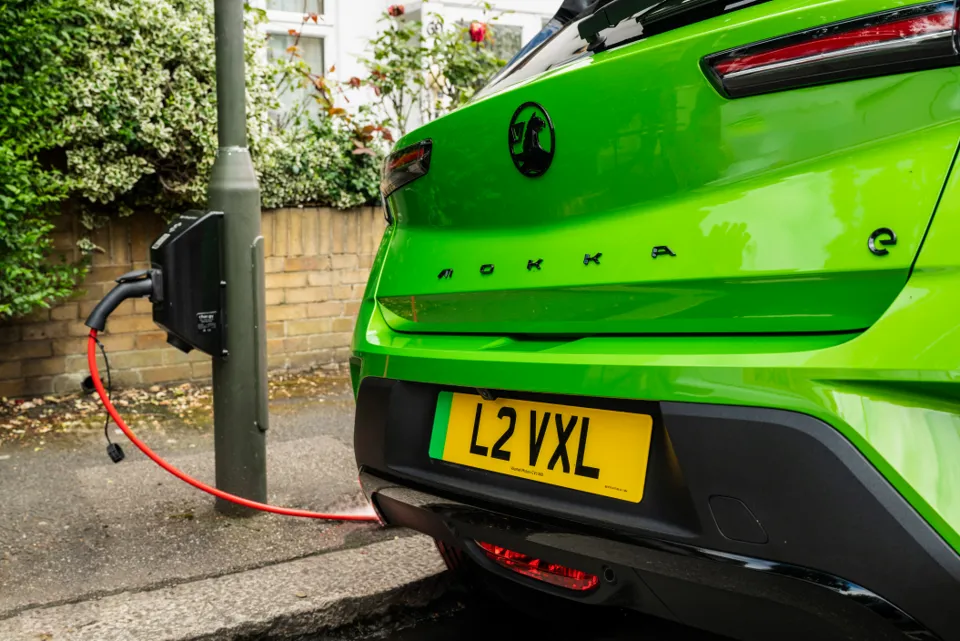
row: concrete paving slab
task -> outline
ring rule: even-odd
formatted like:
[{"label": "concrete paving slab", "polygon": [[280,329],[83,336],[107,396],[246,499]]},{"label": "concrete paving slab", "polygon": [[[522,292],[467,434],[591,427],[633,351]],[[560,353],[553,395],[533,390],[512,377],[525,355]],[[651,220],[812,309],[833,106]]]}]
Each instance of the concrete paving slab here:
[{"label": "concrete paving slab", "polygon": [[[42,451],[7,449],[0,464],[0,619],[25,609],[66,603],[133,590],[151,589],[306,557],[345,547],[356,547],[395,535],[373,525],[332,523],[267,515],[246,519],[229,519],[214,512],[212,499],[165,473],[124,441],[129,459],[117,466],[107,462],[101,434],[48,444]],[[345,438],[352,428],[353,408],[350,403],[287,403],[274,418],[268,441],[269,497],[275,504],[321,510],[348,510],[362,505],[352,450]],[[202,479],[213,479],[212,433],[194,428],[159,430],[140,428],[140,435],[173,463]]]},{"label": "concrete paving slab", "polygon": [[423,606],[435,598],[443,589],[443,565],[430,539],[417,535],[396,538],[357,549],[340,551],[256,569],[143,592],[126,592],[80,603],[28,610],[0,622],[0,639],[7,641],[133,641],[233,641],[237,639],[284,639],[344,626],[380,613],[394,605]]}]

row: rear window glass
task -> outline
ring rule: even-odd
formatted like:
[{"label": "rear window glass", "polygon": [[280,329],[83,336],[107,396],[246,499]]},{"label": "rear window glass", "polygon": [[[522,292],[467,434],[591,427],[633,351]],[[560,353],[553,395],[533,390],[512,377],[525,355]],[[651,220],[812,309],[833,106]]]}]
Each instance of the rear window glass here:
[{"label": "rear window glass", "polygon": [[[601,34],[603,40],[596,51],[605,51],[629,44],[644,38],[766,2],[771,0],[666,0],[666,1],[623,21],[616,27],[604,30]],[[478,99],[537,76],[551,69],[557,68],[591,55],[587,42],[580,37],[579,24],[584,18],[570,23],[548,40],[524,57],[515,61],[495,75],[484,89],[477,93],[474,99]]]},{"label": "rear window glass", "polygon": [[550,69],[561,66],[587,55],[587,44],[579,35],[577,27],[578,21],[569,24],[527,55],[515,61],[495,75],[484,89],[477,93],[474,100],[503,89],[520,83],[529,78],[537,76]]}]

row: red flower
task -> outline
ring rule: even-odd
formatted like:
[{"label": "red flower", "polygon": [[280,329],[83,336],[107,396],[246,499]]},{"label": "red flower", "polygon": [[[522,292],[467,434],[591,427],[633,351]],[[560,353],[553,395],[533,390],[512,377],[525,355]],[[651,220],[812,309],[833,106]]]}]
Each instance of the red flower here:
[{"label": "red flower", "polygon": [[392,17],[399,17],[405,14],[405,9],[404,5],[399,4],[397,5],[391,5],[387,10],[388,15]]},{"label": "red flower", "polygon": [[360,87],[362,82],[360,78],[358,77],[351,77],[348,82],[349,85],[354,88],[358,88]]},{"label": "red flower", "polygon": [[487,31],[487,25],[481,22],[474,21],[470,24],[469,33],[471,40],[475,43],[481,43],[486,39]]}]

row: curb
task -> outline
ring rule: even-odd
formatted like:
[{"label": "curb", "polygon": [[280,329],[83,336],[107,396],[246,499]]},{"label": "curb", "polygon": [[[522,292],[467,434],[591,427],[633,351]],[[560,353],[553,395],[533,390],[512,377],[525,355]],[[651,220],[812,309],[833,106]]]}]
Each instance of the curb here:
[{"label": "curb", "polygon": [[337,628],[382,614],[394,606],[423,607],[439,597],[445,590],[444,566],[430,538],[417,535],[241,572],[144,592],[127,592],[85,602],[28,610],[0,622],[0,639],[7,641],[232,641],[239,639],[286,639]]}]

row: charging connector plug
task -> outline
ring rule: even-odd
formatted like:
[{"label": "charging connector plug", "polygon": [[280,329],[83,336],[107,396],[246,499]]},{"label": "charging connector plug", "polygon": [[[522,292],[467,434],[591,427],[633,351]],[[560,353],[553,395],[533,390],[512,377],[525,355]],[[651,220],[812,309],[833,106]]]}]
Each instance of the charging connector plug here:
[{"label": "charging connector plug", "polygon": [[123,450],[119,444],[114,443],[110,443],[107,447],[107,452],[111,460],[115,463],[119,463],[125,459],[125,454]]},{"label": "charging connector plug", "polygon": [[129,298],[136,298],[149,297],[153,300],[159,299],[156,292],[160,283],[160,275],[158,270],[140,270],[123,275],[116,280],[117,284],[95,307],[85,322],[86,326],[101,332],[105,329],[106,321],[110,314],[125,300]]}]

